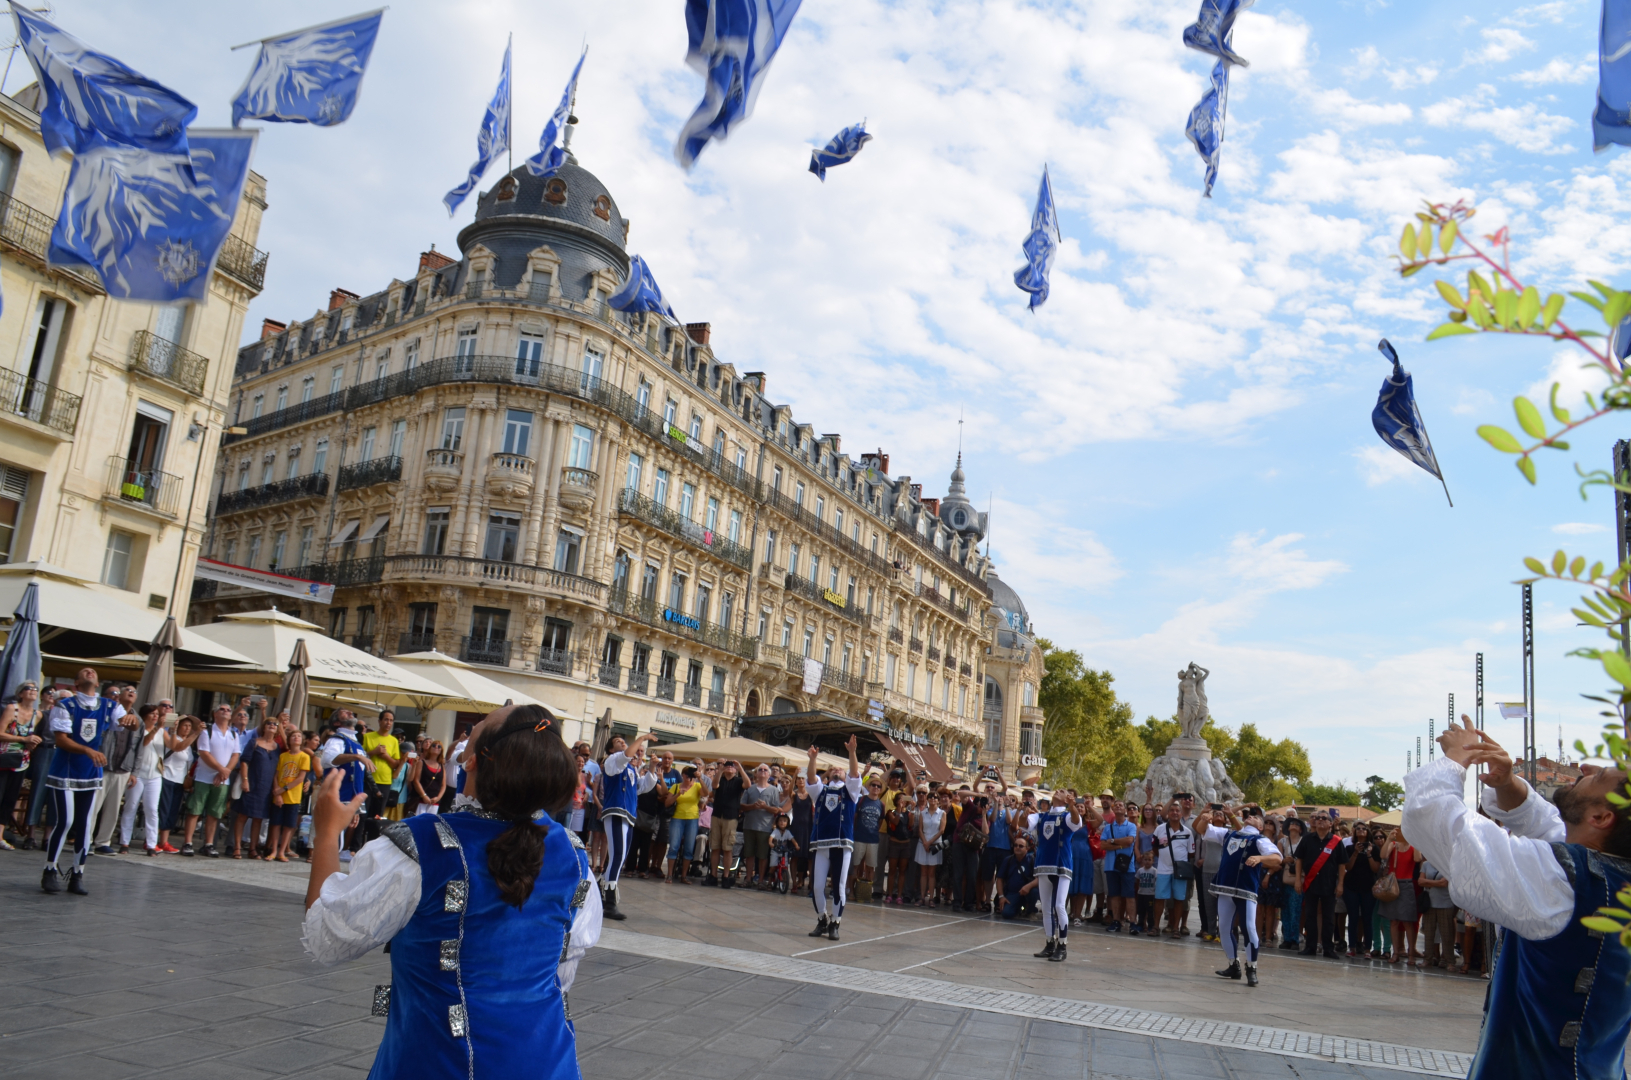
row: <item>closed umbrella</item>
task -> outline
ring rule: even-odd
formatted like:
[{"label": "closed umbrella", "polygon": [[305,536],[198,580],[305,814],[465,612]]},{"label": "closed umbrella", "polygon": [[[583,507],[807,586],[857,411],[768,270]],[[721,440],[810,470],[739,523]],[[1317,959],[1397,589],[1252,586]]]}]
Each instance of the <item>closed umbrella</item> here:
[{"label": "closed umbrella", "polygon": [[37,684],[41,677],[42,663],[39,636],[39,605],[37,584],[30,582],[24,591],[14,613],[14,621],[4,647],[0,652],[0,700],[9,700],[15,697],[18,686],[25,681],[33,681]]},{"label": "closed umbrella", "polygon": [[591,746],[591,758],[598,759],[603,754],[612,734],[612,710],[609,706],[595,724]]},{"label": "closed umbrella", "polygon": [[277,697],[268,714],[276,718],[286,710],[297,728],[304,728],[309,694],[309,685],[307,671],[310,661],[305,638],[299,638],[296,642]]},{"label": "closed umbrella", "polygon": [[175,690],[174,665],[174,653],[180,638],[178,624],[173,616],[168,616],[149,646],[148,660],[138,686],[136,700],[138,706],[168,699],[173,701]]}]

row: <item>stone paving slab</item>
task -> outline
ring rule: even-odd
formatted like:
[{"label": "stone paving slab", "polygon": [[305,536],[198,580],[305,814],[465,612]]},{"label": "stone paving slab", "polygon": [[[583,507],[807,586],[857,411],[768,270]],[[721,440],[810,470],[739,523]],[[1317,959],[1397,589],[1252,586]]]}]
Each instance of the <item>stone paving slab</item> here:
[{"label": "stone paving slab", "polygon": [[[300,904],[289,873],[262,877],[271,887],[219,875],[174,872],[159,859],[94,859],[88,876],[89,898],[39,893],[37,853],[0,853],[0,893],[5,899],[9,945],[0,1006],[0,1077],[102,1080],[293,1077],[364,1080],[384,1025],[368,1014],[369,990],[389,978],[389,958],[378,953],[329,970],[305,961],[299,947]],[[598,948],[585,959],[572,997],[582,1070],[590,1077],[839,1077],[941,1080],[1030,1076],[1087,1080],[1160,1080],[1183,1077],[1253,1080],[1262,1077],[1398,1078],[1398,1070],[1165,1038],[925,1000],[910,992],[913,979],[948,988],[946,980],[903,975],[880,991],[688,962],[667,939],[656,956]],[[843,966],[817,960],[795,961],[833,972]]]}]

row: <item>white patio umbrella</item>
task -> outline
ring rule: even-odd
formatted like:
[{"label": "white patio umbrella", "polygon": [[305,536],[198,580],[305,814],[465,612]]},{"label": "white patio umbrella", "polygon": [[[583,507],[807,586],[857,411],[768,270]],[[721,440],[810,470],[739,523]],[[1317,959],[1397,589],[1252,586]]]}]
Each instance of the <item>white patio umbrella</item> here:
[{"label": "white patio umbrella", "polygon": [[508,703],[519,705],[543,704],[534,698],[485,676],[469,665],[447,654],[432,650],[389,657],[392,662],[441,688],[439,697],[404,692],[368,694],[369,701],[383,707],[411,706],[425,713],[435,709],[486,712]]},{"label": "white patio umbrella", "polygon": [[298,641],[304,640],[310,661],[305,671],[315,693],[330,688],[353,690],[374,689],[434,697],[443,695],[445,688],[407,669],[327,637],[318,626],[274,609],[226,615],[219,622],[194,627],[195,634],[248,657],[262,675],[262,685],[280,685]]}]

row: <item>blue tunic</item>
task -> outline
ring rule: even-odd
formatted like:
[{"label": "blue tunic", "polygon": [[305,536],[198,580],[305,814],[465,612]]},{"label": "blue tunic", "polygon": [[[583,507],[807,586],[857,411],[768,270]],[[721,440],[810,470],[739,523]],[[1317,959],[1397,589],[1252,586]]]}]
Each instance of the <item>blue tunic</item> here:
[{"label": "blue tunic", "polygon": [[1242,830],[1226,832],[1221,841],[1223,852],[1218,869],[1211,886],[1214,893],[1252,901],[1257,900],[1261,882],[1262,865],[1247,866],[1245,860],[1254,855],[1278,854],[1278,850],[1257,829],[1246,825]]},{"label": "blue tunic", "polygon": [[[602,766],[602,786],[603,808],[601,813],[602,819],[621,819],[633,824],[636,820],[638,791],[638,775],[626,757],[621,752],[609,756]],[[612,758],[624,756],[624,765],[615,772],[612,771]]]},{"label": "blue tunic", "polygon": [[[86,706],[76,694],[59,701],[56,706],[64,709],[70,717],[72,727],[65,734],[73,741],[86,748],[100,752],[104,737],[114,721],[113,709],[117,703],[111,699],[98,697],[94,705]],[[45,783],[45,787],[69,790],[100,789],[104,770],[86,754],[63,751],[52,754]]]},{"label": "blue tunic", "polygon": [[[342,802],[347,802],[366,791],[366,780],[371,768],[362,762],[350,762],[336,767],[342,769],[342,778],[339,791],[339,797]],[[332,737],[339,739],[345,746],[344,753],[367,756],[364,748],[352,736],[349,729],[341,728],[336,730]]]},{"label": "blue tunic", "polygon": [[1056,875],[1068,878],[1072,876],[1071,834],[1081,828],[1080,824],[1072,826],[1069,821],[1069,810],[1059,808],[1039,815],[1034,831],[1037,841],[1035,873],[1039,876]]},{"label": "blue tunic", "polygon": [[814,807],[814,817],[808,849],[812,851],[828,848],[852,850],[855,808],[862,794],[860,777],[849,777],[842,784],[819,783],[808,788]]},{"label": "blue tunic", "polygon": [[1624,1049],[1631,1026],[1631,954],[1615,940],[1581,926],[1580,919],[1612,901],[1618,889],[1631,880],[1631,863],[1573,844],[1554,843],[1552,847],[1575,889],[1575,906],[1568,925],[1558,936],[1535,942],[1506,931],[1492,980],[1480,1043],[1468,1080],[1567,1077],[1583,1080],[1624,1080]]},{"label": "blue tunic", "polygon": [[411,832],[421,873],[421,899],[407,925],[392,939],[390,987],[385,1031],[369,1080],[443,1080],[450,1077],[500,1078],[525,1075],[530,1080],[580,1080],[575,1036],[557,971],[568,942],[575,909],[585,899],[590,879],[586,856],[565,827],[549,827],[542,869],[529,899],[519,910],[504,903],[487,868],[486,844],[509,828],[509,823],[466,813],[419,816],[391,825]]}]

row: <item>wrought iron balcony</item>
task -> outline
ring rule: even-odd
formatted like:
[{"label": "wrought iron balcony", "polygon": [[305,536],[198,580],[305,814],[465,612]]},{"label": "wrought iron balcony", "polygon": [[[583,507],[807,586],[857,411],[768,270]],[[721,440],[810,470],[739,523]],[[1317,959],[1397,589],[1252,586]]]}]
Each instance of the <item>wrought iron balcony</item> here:
[{"label": "wrought iron balcony", "polygon": [[703,643],[751,660],[756,657],[758,640],[733,631],[726,627],[662,606],[654,599],[631,596],[625,589],[613,589],[609,595],[608,606],[613,613],[631,618],[667,633]]},{"label": "wrought iron balcony", "polygon": [[468,663],[479,663],[503,666],[508,666],[511,644],[508,640],[495,638],[470,636],[461,639],[460,659]]},{"label": "wrought iron balcony", "polygon": [[649,693],[649,687],[650,675],[648,670],[636,670],[632,668],[628,671],[627,688],[628,692],[644,695]]},{"label": "wrought iron balcony", "polygon": [[407,632],[400,635],[397,653],[404,654],[436,650],[436,635],[434,631],[428,632]]},{"label": "wrought iron balcony", "polygon": [[[861,695],[865,694],[865,684],[859,677],[841,671],[834,665],[824,665],[821,680],[821,685],[833,687],[852,694]],[[785,665],[788,672],[799,676],[803,675],[805,657],[795,653],[788,653],[785,659]]]},{"label": "wrought iron balcony", "polygon": [[131,504],[171,517],[178,516],[180,495],[184,484],[182,477],[154,470],[143,470],[120,454],[109,459],[108,495],[124,503]]},{"label": "wrought iron balcony", "polygon": [[378,484],[400,481],[402,473],[402,460],[399,456],[393,455],[345,466],[339,470],[336,477],[335,486],[337,492],[367,488]]},{"label": "wrought iron balcony", "polygon": [[777,490],[772,489],[764,492],[763,499],[773,508],[789,519],[877,572],[888,574],[894,569],[889,562],[824,521],[820,520],[796,501]]},{"label": "wrought iron balcony", "polygon": [[268,253],[260,250],[237,236],[229,235],[222,244],[215,268],[236,278],[258,293],[263,287]]},{"label": "wrought iron balcony", "polygon": [[600,685],[615,689],[619,686],[621,669],[616,663],[603,663],[598,667],[597,678]]},{"label": "wrought iron balcony", "polygon": [[619,498],[619,512],[653,526],[685,542],[695,548],[713,555],[744,570],[750,570],[752,566],[752,554],[750,550],[726,538],[723,534],[709,530],[677,513],[662,506],[631,488],[623,488]]},{"label": "wrought iron balcony", "polygon": [[234,513],[298,499],[322,497],[328,495],[330,478],[326,472],[317,472],[264,485],[232,491],[224,491],[218,496],[214,513],[218,515]]},{"label": "wrought iron balcony", "polygon": [[970,677],[972,674],[972,669],[970,665],[966,663],[961,664],[959,670],[962,677]]},{"label": "wrought iron balcony", "polygon": [[571,676],[573,672],[573,659],[570,650],[540,649],[537,665],[537,671],[567,676]]},{"label": "wrought iron balcony", "polygon": [[571,597],[598,602],[606,592],[605,584],[586,577],[528,564],[446,555],[401,554],[385,557],[387,577],[397,581],[461,581],[475,584],[539,588]]},{"label": "wrought iron balcony", "polygon": [[55,226],[55,219],[44,213],[7,195],[0,194],[0,241],[18,250],[44,260],[49,248],[50,238]]},{"label": "wrought iron balcony", "polygon": [[708,699],[707,710],[714,713],[722,713],[725,711],[724,706],[724,695],[722,691],[708,690]]},{"label": "wrought iron balcony", "polygon": [[156,378],[175,386],[194,396],[203,396],[208,372],[208,358],[146,331],[138,331],[133,335],[129,369],[133,372]]},{"label": "wrought iron balcony", "polygon": [[839,594],[826,589],[814,582],[789,572],[785,578],[784,587],[787,591],[796,593],[818,603],[850,620],[859,624],[864,624],[866,617],[863,613],[848,605],[844,597]]},{"label": "wrought iron balcony", "polygon": [[282,570],[288,576],[331,584],[337,587],[347,587],[378,582],[382,579],[386,556],[370,556],[326,563],[309,564]]},{"label": "wrought iron balcony", "polygon": [[909,639],[908,647],[911,652],[923,652],[923,641],[914,636]]},{"label": "wrought iron balcony", "polygon": [[699,685],[694,685],[690,683],[683,684],[683,704],[694,707],[700,707],[702,696],[702,687]]},{"label": "wrought iron balcony", "polygon": [[81,402],[81,398],[46,383],[7,369],[0,369],[0,404],[10,413],[70,435],[75,433]]},{"label": "wrought iron balcony", "polygon": [[670,677],[658,676],[656,680],[655,696],[668,701],[674,701],[676,697],[676,680]]},{"label": "wrought iron balcony", "polygon": [[897,644],[902,643],[904,639],[902,630],[898,627],[890,627],[887,634],[888,640]]},{"label": "wrought iron balcony", "polygon": [[353,635],[351,643],[352,647],[364,652],[373,653],[375,646],[376,637],[373,633],[364,634],[360,633]]},{"label": "wrought iron balcony", "polygon": [[926,653],[928,661],[932,663],[938,663],[941,658],[941,651],[936,647],[932,646],[928,648]]}]

